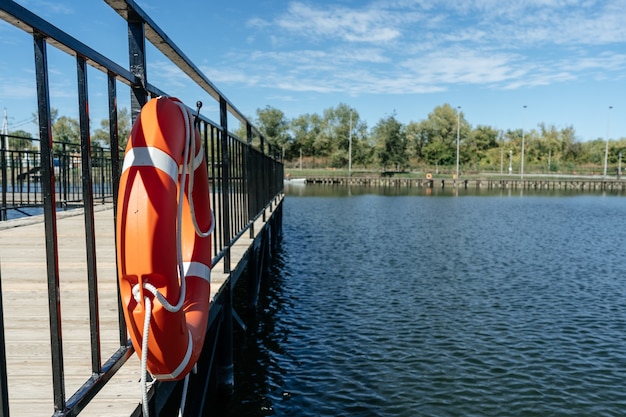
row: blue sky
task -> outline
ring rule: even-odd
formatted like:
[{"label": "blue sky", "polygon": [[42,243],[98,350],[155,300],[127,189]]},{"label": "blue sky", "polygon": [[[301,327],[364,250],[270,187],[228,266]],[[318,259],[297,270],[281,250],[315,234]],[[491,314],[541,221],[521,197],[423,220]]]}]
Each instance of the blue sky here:
[{"label": "blue sky", "polygon": [[[424,120],[437,105],[460,106],[465,118],[472,126],[487,125],[500,129],[534,129],[541,122],[561,128],[574,126],[579,140],[626,137],[626,0],[491,0],[283,1],[269,0],[220,2],[204,0],[170,1],[136,0],[143,9],[245,115],[254,118],[256,110],[268,105],[282,110],[290,118],[307,113],[320,113],[343,102],[356,109],[371,129],[380,119],[394,114],[403,123]],[[17,2],[127,68],[128,64],[125,22],[101,0],[21,0]],[[36,108],[31,36],[1,21],[0,26],[0,108],[7,108],[10,128],[36,132],[36,127],[27,121]],[[148,49],[148,81],[192,104],[200,98],[205,104],[203,112],[217,121],[217,104],[200,92],[153,47]],[[77,118],[74,59],[49,48],[52,104],[61,114]],[[106,78],[95,69],[88,74],[92,128],[106,116]],[[129,106],[127,93],[120,91],[119,106]]]}]

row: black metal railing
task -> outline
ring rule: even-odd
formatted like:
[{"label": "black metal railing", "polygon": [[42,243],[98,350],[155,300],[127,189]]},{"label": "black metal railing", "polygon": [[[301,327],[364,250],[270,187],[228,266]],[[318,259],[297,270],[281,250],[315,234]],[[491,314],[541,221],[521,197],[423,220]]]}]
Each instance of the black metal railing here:
[{"label": "black metal railing", "polygon": [[[95,262],[94,203],[111,199],[115,209],[120,169],[120,153],[93,147],[90,138],[87,78],[87,68],[92,67],[107,74],[106,94],[109,112],[110,149],[119,149],[117,109],[118,85],[127,86],[131,99],[131,113],[134,120],[148,98],[169,94],[148,82],[145,43],[150,42],[187,75],[205,95],[199,99],[218,101],[220,110],[220,121],[216,123],[201,115],[201,133],[204,140],[212,191],[212,202],[217,221],[214,236],[213,266],[223,259],[226,271],[230,268],[230,249],[236,239],[248,231],[252,234],[254,221],[271,207],[282,190],[283,167],[280,154],[266,144],[263,136],[132,0],[105,0],[128,24],[129,48],[129,70],[107,58],[15,2],[8,0],[0,0],[0,18],[33,36],[38,128],[39,150],[33,151],[2,149],[2,214],[5,219],[8,208],[41,207],[45,223],[46,254],[54,411],[54,416],[78,415],[133,352],[128,342],[123,316],[119,314],[119,349],[109,358],[101,358],[98,301],[98,279]],[[84,208],[91,334],[91,357],[92,373],[85,376],[85,382],[79,390],[68,395],[65,390],[59,278],[56,211],[59,207],[72,203]],[[60,150],[52,141],[50,93],[47,51],[50,45],[76,58],[80,143],[76,145],[62,144]],[[0,394],[3,410],[10,410],[6,384],[5,347],[0,345]],[[237,119],[246,129],[247,137],[242,139],[229,132],[228,117]],[[0,325],[4,322],[0,307]]]},{"label": "black metal railing", "polygon": [[[0,134],[0,173],[2,189],[0,195],[0,222],[14,217],[29,216],[42,213],[43,202],[42,187],[42,166],[39,139],[26,138]],[[61,142],[53,142],[53,163],[55,179],[55,200],[59,208],[69,208],[83,205],[81,158],[80,144]],[[113,183],[113,172],[110,149],[95,146],[91,151],[91,166],[92,190],[95,201],[103,203],[112,201],[114,188]]]}]

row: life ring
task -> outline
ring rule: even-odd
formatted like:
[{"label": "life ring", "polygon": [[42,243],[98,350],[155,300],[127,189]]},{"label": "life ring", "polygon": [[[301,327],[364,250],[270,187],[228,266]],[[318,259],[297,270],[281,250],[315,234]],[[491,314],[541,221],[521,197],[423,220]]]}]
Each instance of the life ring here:
[{"label": "life ring", "polygon": [[132,344],[138,355],[146,361],[146,368],[157,380],[180,380],[188,374],[197,361],[203,346],[209,312],[211,252],[211,234],[214,222],[210,208],[207,166],[198,130],[194,128],[193,116],[178,99],[162,97],[150,101],[144,106],[132,128],[127,146],[119,185],[116,235],[119,284],[125,319]]},{"label": "life ring", "polygon": [[427,173],[426,175],[426,179],[430,179],[428,180],[432,179],[432,175],[431,173]]}]

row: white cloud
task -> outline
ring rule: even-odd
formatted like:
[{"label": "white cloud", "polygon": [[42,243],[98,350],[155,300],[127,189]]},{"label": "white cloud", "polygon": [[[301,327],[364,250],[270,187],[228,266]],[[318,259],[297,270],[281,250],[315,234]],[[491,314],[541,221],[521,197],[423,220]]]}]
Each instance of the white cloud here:
[{"label": "white cloud", "polygon": [[31,10],[36,10],[41,14],[44,10],[47,12],[58,15],[69,15],[74,14],[74,9],[70,7],[65,3],[57,1],[33,0],[25,0],[17,2],[24,4],[25,7]]},{"label": "white cloud", "polygon": [[0,85],[0,96],[4,99],[27,99],[36,96],[36,87],[32,81],[33,80],[7,80]]},{"label": "white cloud", "polygon": [[[287,91],[342,92],[347,94],[390,93],[402,94],[441,91],[463,85],[479,85],[494,89],[511,89],[567,82],[590,76],[599,78],[610,72],[617,77],[626,72],[626,57],[621,53],[610,53],[610,48],[626,42],[626,8],[623,0],[608,2],[596,0],[470,0],[462,2],[451,0],[379,0],[357,7],[335,4],[318,5],[314,3],[292,2],[273,16],[248,20],[248,28],[255,29],[253,46],[256,50],[228,56],[228,72],[216,74],[218,81],[277,88]],[[264,45],[261,39],[272,40]]]},{"label": "white cloud", "polygon": [[578,78],[586,77],[591,80],[605,80],[609,79],[622,80],[626,79],[626,54],[606,52],[603,52],[593,55],[580,54],[561,61],[555,66],[555,71],[567,72]]},{"label": "white cloud", "polygon": [[167,86],[168,89],[172,88],[181,88],[190,84],[190,79],[185,73],[172,63],[168,61],[156,61],[150,63],[147,76],[150,83],[152,83],[156,85]]},{"label": "white cloud", "polygon": [[259,85],[260,76],[252,76],[244,71],[233,69],[226,70],[216,69],[219,67],[210,66],[206,66],[200,69],[215,83],[221,84],[222,83],[229,83],[250,86],[255,86]]},{"label": "white cloud", "polygon": [[294,2],[289,4],[288,10],[275,20],[276,25],[290,33],[294,33],[306,37],[341,40],[349,42],[359,42],[382,43],[393,41],[402,35],[396,24],[401,16],[381,9],[371,8],[353,9],[337,6],[323,9],[314,7],[303,3]]}]

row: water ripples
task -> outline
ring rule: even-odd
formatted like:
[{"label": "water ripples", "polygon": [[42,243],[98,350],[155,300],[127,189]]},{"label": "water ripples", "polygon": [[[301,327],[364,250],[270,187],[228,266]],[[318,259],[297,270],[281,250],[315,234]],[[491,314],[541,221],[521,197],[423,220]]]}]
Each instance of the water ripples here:
[{"label": "water ripples", "polygon": [[626,207],[621,199],[596,197],[564,198],[430,198],[366,196],[348,198],[289,198],[285,201],[284,236],[275,285],[268,296],[264,320],[271,324],[259,324],[257,347],[264,358],[263,382],[254,389],[264,402],[246,415],[324,416],[621,416],[626,406],[626,343],[625,262],[622,254],[626,233],[617,223],[626,216]]}]

